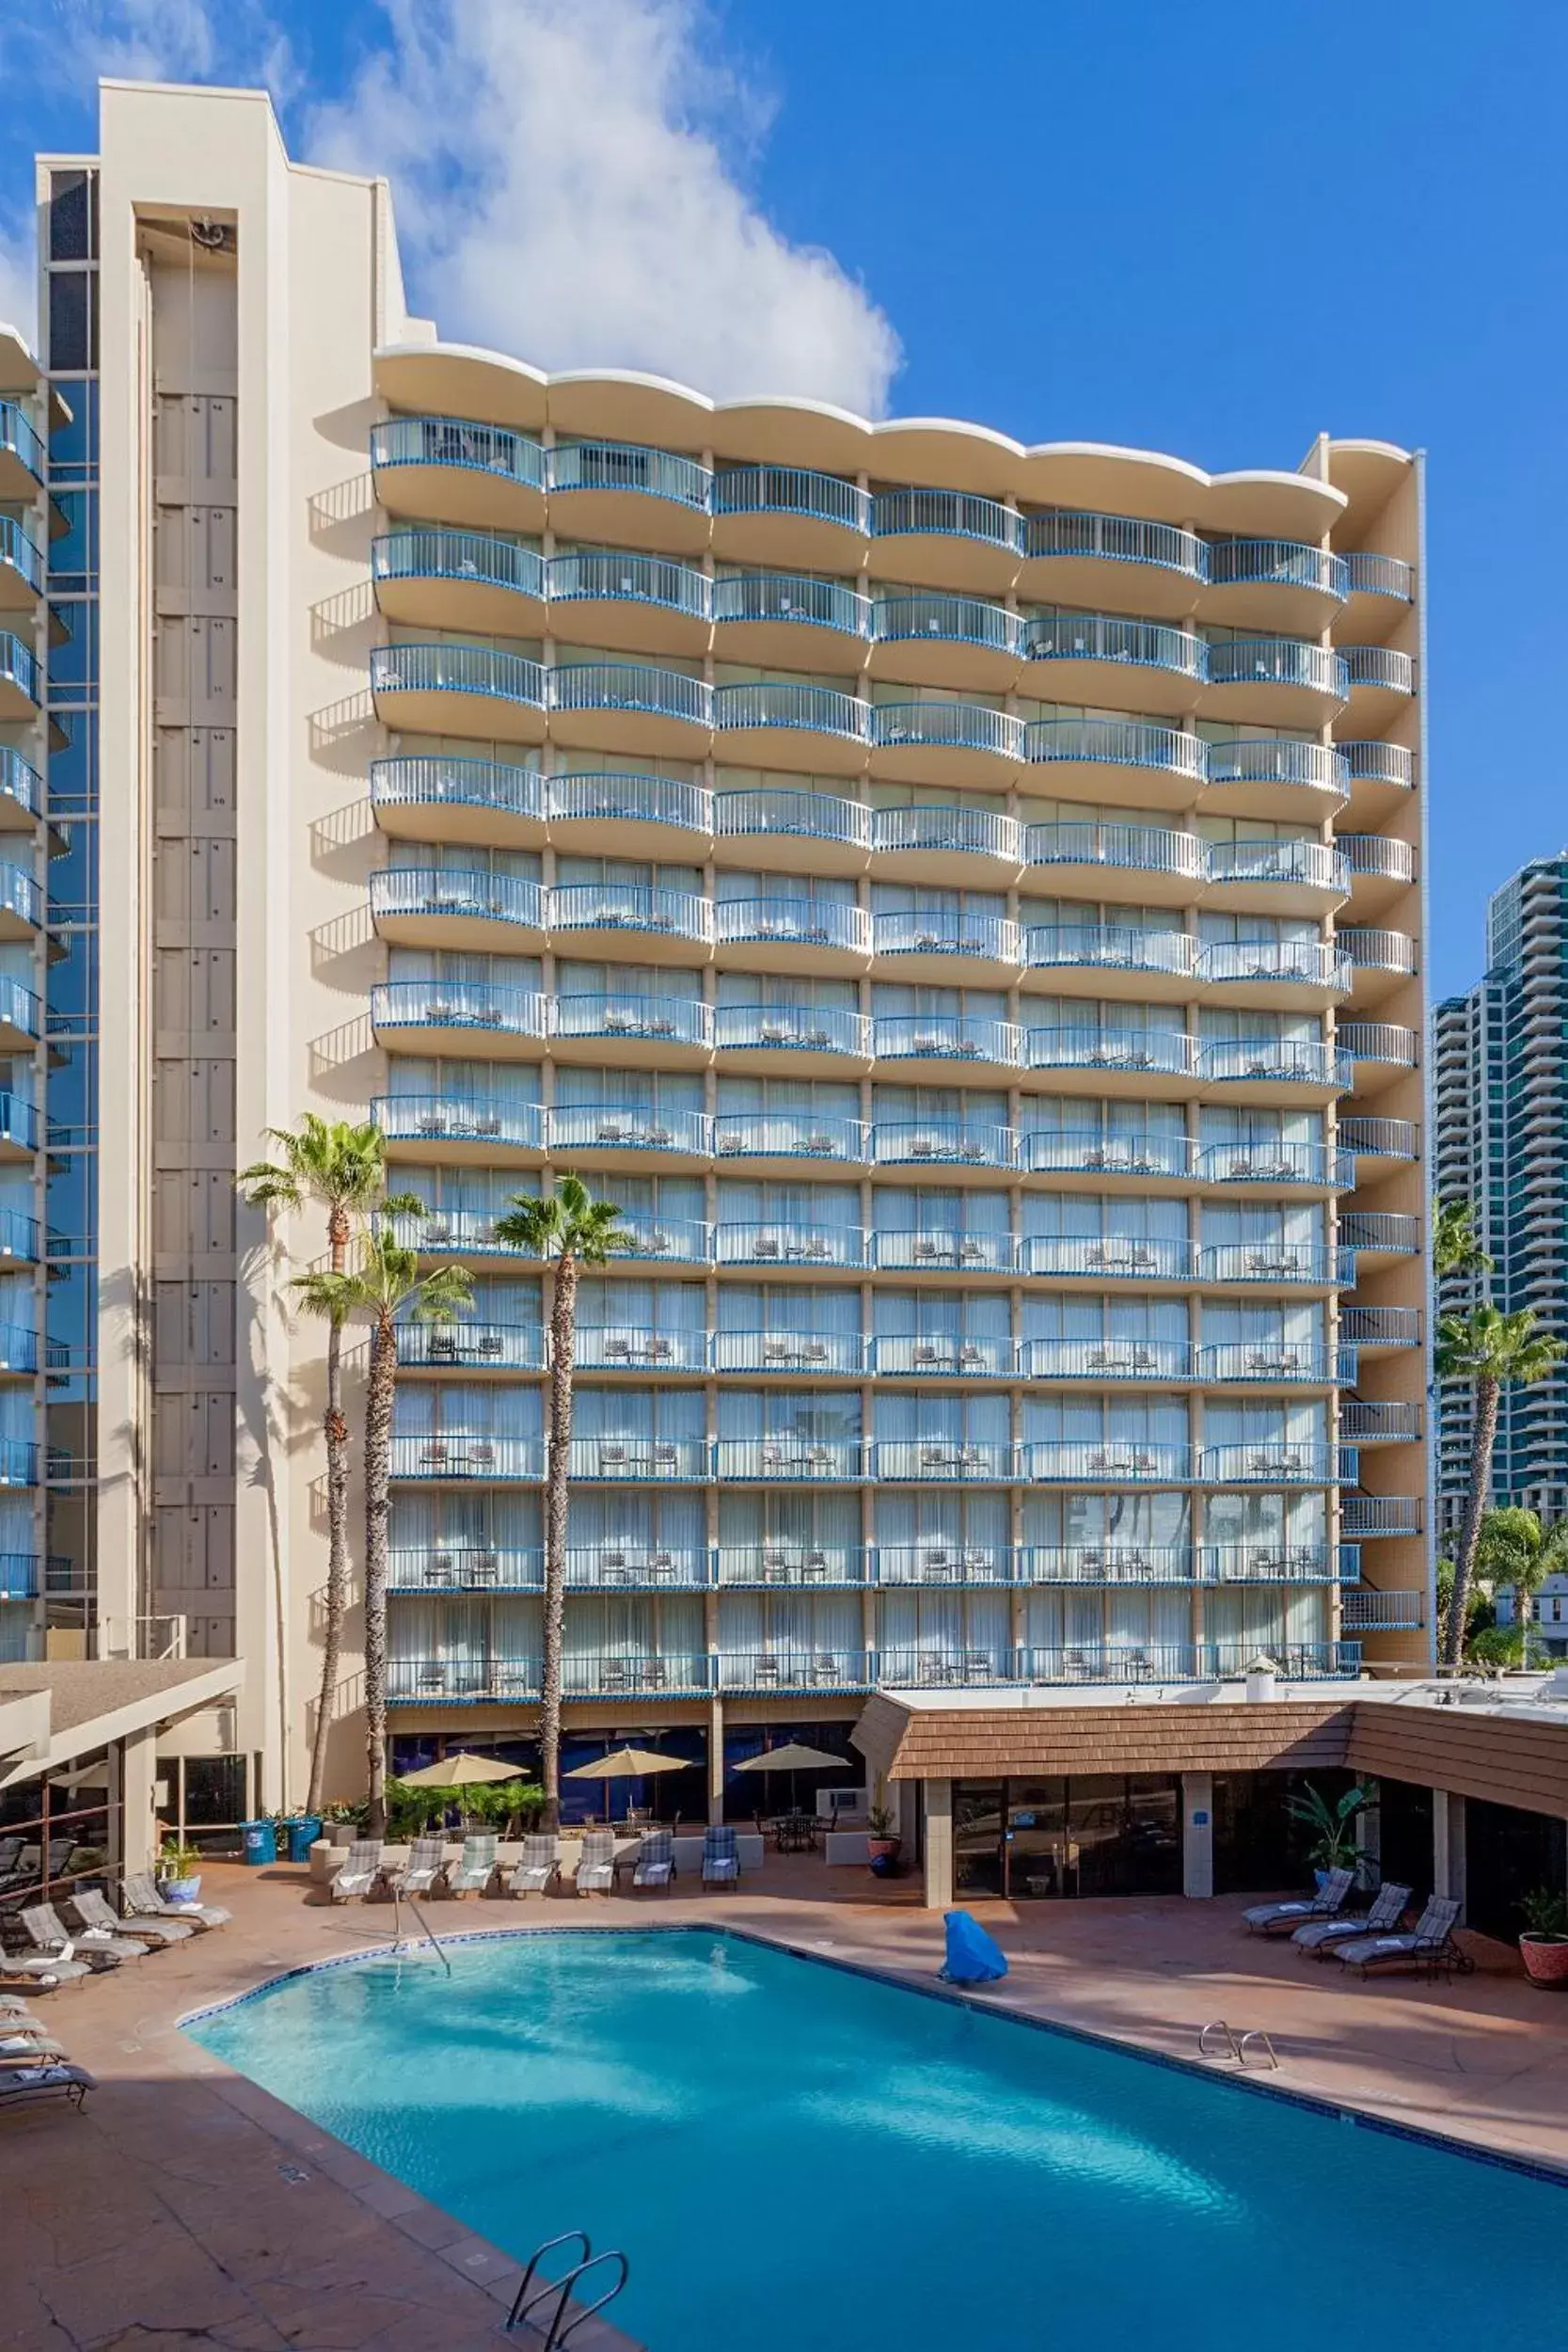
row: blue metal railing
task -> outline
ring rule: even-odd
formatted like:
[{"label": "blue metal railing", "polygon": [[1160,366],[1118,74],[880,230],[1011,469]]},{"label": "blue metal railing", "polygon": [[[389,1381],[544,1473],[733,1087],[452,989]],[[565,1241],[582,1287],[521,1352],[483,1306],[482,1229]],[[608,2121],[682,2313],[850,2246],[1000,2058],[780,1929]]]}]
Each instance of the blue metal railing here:
[{"label": "blue metal railing", "polygon": [[712,509],[715,516],[780,514],[802,516],[834,525],[867,540],[872,532],[872,502],[868,494],[848,481],[808,469],[772,464],[721,469],[713,480]]},{"label": "blue metal railing", "polygon": [[1019,616],[1001,606],[974,597],[932,592],[914,592],[877,597],[872,611],[871,638],[877,644],[926,641],[963,644],[1022,659],[1023,625]]},{"label": "blue metal railing", "polygon": [[1022,961],[1022,927],[1015,920],[1004,916],[956,909],[937,911],[898,911],[877,914],[873,918],[874,948],[878,956],[922,955],[972,958],[1016,966]]},{"label": "blue metal railing", "polygon": [[1024,731],[1024,756],[1032,765],[1063,762],[1103,764],[1151,770],[1200,782],[1209,774],[1204,739],[1183,729],[1133,719],[1055,720],[1030,722]]},{"label": "blue metal railing", "polygon": [[1409,935],[1389,929],[1354,926],[1340,929],[1336,935],[1336,945],[1354,969],[1385,970],[1398,974],[1413,974],[1417,967],[1416,943]]},{"label": "blue metal railing", "polygon": [[714,1230],[716,1262],[721,1264],[800,1265],[827,1269],[862,1267],[865,1263],[865,1236],[861,1227],[849,1225],[819,1225],[775,1220],[721,1222]]},{"label": "blue metal railing", "polygon": [[877,1016],[873,1025],[875,1056],[879,1059],[922,1058],[983,1062],[1014,1068],[1022,1067],[1023,1029],[1016,1023],[974,1014]]},{"label": "blue metal railing", "polygon": [[717,1113],[713,1120],[713,1148],[717,1157],[781,1157],[820,1162],[864,1164],[870,1148],[867,1123],[850,1116],[804,1110],[793,1111]]},{"label": "blue metal railing", "polygon": [[578,491],[619,492],[656,497],[707,515],[713,476],[706,468],[689,457],[642,445],[588,441],[557,445],[546,453],[546,485],[551,495]]},{"label": "blue metal railing", "polygon": [[568,1151],[610,1149],[705,1157],[711,1151],[708,1119],[700,1111],[681,1109],[652,1110],[604,1104],[557,1104],[549,1113],[548,1129],[551,1153]]},{"label": "blue metal railing", "polygon": [[438,466],[496,474],[529,487],[543,489],[545,478],[545,453],[537,440],[505,428],[451,418],[431,416],[393,418],[372,426],[371,461],[376,470],[406,466]]},{"label": "blue metal railing", "polygon": [[484,532],[421,525],[375,538],[372,550],[372,578],[380,580],[439,580],[508,590],[540,602],[545,596],[545,567],[538,551]]},{"label": "blue metal railing", "polygon": [[9,863],[0,863],[0,911],[13,914],[29,925],[37,926],[44,917],[44,894],[31,873],[20,866]]},{"label": "blue metal railing", "polygon": [[1349,593],[1349,574],[1344,559],[1313,545],[1271,538],[1238,538],[1214,541],[1210,547],[1210,579],[1213,585],[1259,584],[1306,588],[1342,603]]},{"label": "blue metal railing", "polygon": [[1024,855],[1029,866],[1090,865],[1119,869],[1161,873],[1201,882],[1206,873],[1205,842],[1196,834],[1117,821],[1070,822],[1030,824],[1025,832]]},{"label": "blue metal railing", "polygon": [[1332,792],[1343,800],[1350,778],[1340,748],[1311,742],[1259,738],[1209,745],[1206,780],[1212,786],[1252,784],[1296,786]]},{"label": "blue metal railing", "polygon": [[32,1600],[38,1597],[40,1564],[37,1555],[26,1553],[0,1553],[0,1601],[14,1600]]},{"label": "blue metal railing", "polygon": [[871,845],[873,812],[866,804],[829,794],[772,787],[715,792],[713,798],[715,833],[721,836],[765,835],[832,841],[868,850]]},{"label": "blue metal railing", "polygon": [[1091,967],[1187,977],[1194,974],[1197,961],[1197,942],[1191,934],[1179,930],[1161,931],[1108,925],[1055,925],[1029,926],[1024,940],[1025,959],[1030,968]]},{"label": "blue metal railing", "polygon": [[871,1341],[871,1370],[881,1377],[1014,1378],[1018,1351],[1011,1337],[926,1331],[915,1334],[879,1335]]},{"label": "blue metal railing", "polygon": [[0,975],[0,1023],[30,1038],[37,1038],[42,1034],[42,1008],[40,998],[13,977]]},{"label": "blue metal railing", "polygon": [[1338,1469],[1335,1449],[1324,1441],[1278,1439],[1209,1445],[1197,1449],[1197,1476],[1201,1483],[1217,1486],[1254,1485],[1333,1484]]},{"label": "blue metal railing", "polygon": [[399,1362],[411,1366],[436,1369],[485,1369],[509,1372],[543,1370],[546,1359],[543,1327],[537,1323],[461,1322],[436,1325],[408,1321],[398,1324]]},{"label": "blue metal railing", "polygon": [[37,1444],[31,1441],[8,1438],[0,1440],[0,1486],[35,1486],[39,1482],[40,1450]]},{"label": "blue metal railing", "polygon": [[1378,782],[1407,789],[1415,788],[1415,754],[1406,747],[1380,740],[1344,741],[1337,747],[1347,782]]},{"label": "blue metal railing", "polygon": [[871,634],[871,602],[842,582],[792,575],[750,574],[716,580],[712,592],[712,615],[715,625],[781,622],[825,628],[863,641]]},{"label": "blue metal railing", "polygon": [[911,487],[878,493],[873,500],[873,535],[877,538],[915,535],[954,536],[981,541],[1017,555],[1022,551],[1022,531],[1021,516],[997,501],[975,494],[938,488]]},{"label": "blue metal railing", "polygon": [[12,1209],[0,1210],[0,1258],[34,1262],[39,1257],[40,1227],[37,1218],[24,1212]]},{"label": "blue metal railing", "polygon": [[590,661],[561,664],[546,674],[546,706],[551,712],[618,711],[673,719],[705,730],[713,724],[713,691],[701,678],[653,665],[608,661]]},{"label": "blue metal railing", "polygon": [[1011,1232],[971,1231],[945,1227],[876,1228],[869,1236],[872,1262],[879,1270],[979,1273],[1011,1273],[1017,1264],[1019,1245]]},{"label": "blue metal railing", "polygon": [[43,480],[47,462],[43,442],[25,414],[15,403],[0,400],[0,447],[11,452],[40,485]]},{"label": "blue metal railing", "polygon": [[871,847],[878,851],[919,850],[983,856],[1016,866],[1022,864],[1023,826],[1015,818],[990,809],[964,806],[879,806],[871,811]]},{"label": "blue metal railing", "polygon": [[30,1101],[13,1092],[0,1092],[0,1140],[26,1150],[36,1150],[40,1137],[40,1127],[37,1108]]},{"label": "blue metal railing", "polygon": [[859,905],[782,896],[720,899],[714,904],[714,936],[721,944],[785,942],[804,946],[824,947],[862,955],[871,953],[874,918]]},{"label": "blue metal railing", "polygon": [[[543,1152],[546,1117],[540,1104],[496,1098],[471,1098],[451,1093],[409,1093],[375,1097],[371,1104],[372,1120],[385,1136],[399,1140],[476,1143]],[[436,1246],[421,1232],[420,1246]]]},{"label": "blue metal railing", "polygon": [[1137,1177],[1188,1177],[1196,1171],[1196,1148],[1187,1136],[1150,1132],[1133,1133],[1106,1132],[1099,1129],[1065,1130],[1032,1129],[1022,1132],[1021,1142],[1022,1166],[1033,1173],[1071,1173]]},{"label": "blue metal railing", "polygon": [[1023,1377],[1036,1380],[1183,1382],[1193,1377],[1194,1351],[1190,1341],[1160,1338],[1127,1339],[1114,1337],[1085,1340],[1045,1338],[1025,1341],[1021,1349]]},{"label": "blue metal railing", "polygon": [[37,592],[41,593],[44,574],[44,560],[40,549],[14,517],[0,515],[0,563],[9,566]]},{"label": "blue metal railing", "polygon": [[9,681],[35,705],[41,704],[43,691],[43,671],[30,648],[13,634],[0,629],[0,680]]},{"label": "blue metal railing", "polygon": [[1348,646],[1343,651],[1351,688],[1374,688],[1407,695],[1415,691],[1415,666],[1411,656],[1406,653],[1378,646]]},{"label": "blue metal railing", "polygon": [[1351,985],[1351,964],[1336,945],[1325,941],[1257,938],[1205,943],[1197,949],[1196,977],[1205,983],[1244,981],[1292,982],[1342,993]]},{"label": "blue metal railing", "polygon": [[25,1326],[0,1323],[0,1373],[32,1375],[38,1371],[40,1359],[38,1333]]},{"label": "blue metal railing", "polygon": [[1211,882],[1259,882],[1301,885],[1346,894],[1350,884],[1350,869],[1334,846],[1312,840],[1282,838],[1212,843],[1208,846],[1207,877]]},{"label": "blue metal railing", "polygon": [[1174,572],[1201,584],[1209,578],[1209,548],[1196,533],[1172,525],[1119,516],[1067,510],[1053,510],[1028,516],[1025,526],[1024,551],[1029,558],[1087,558],[1148,565]]},{"label": "blue metal railing", "polygon": [[545,925],[546,895],[537,883],[510,874],[440,867],[391,866],[371,874],[371,907],[373,917],[435,916],[483,920],[517,925],[539,931]]},{"label": "blue metal railing", "polygon": [[1198,1065],[1203,1079],[1218,1083],[1253,1080],[1283,1081],[1328,1085],[1345,1091],[1353,1083],[1352,1057],[1324,1041],[1308,1039],[1205,1039],[1199,1045]]},{"label": "blue metal railing", "polygon": [[877,750],[925,748],[968,751],[1011,761],[1021,761],[1023,755],[1024,723],[1016,717],[982,705],[932,701],[879,704],[872,707],[870,741]]},{"label": "blue metal railing", "polygon": [[1419,1038],[1415,1030],[1399,1025],[1383,1023],[1342,1023],[1337,1029],[1338,1043],[1355,1060],[1367,1060],[1411,1068],[1418,1067],[1419,1057]]},{"label": "blue metal railing", "polygon": [[709,1333],[704,1328],[688,1329],[653,1327],[624,1322],[579,1326],[577,1335],[577,1366],[583,1370],[665,1372],[703,1372],[708,1369],[710,1355]]},{"label": "blue metal railing", "polygon": [[0,793],[32,815],[40,814],[41,808],[42,782],[37,771],[12,747],[0,745]]},{"label": "blue metal railing", "polygon": [[1000,1484],[1010,1483],[1017,1477],[1017,1450],[1008,1439],[974,1439],[958,1437],[929,1437],[917,1439],[878,1441],[871,1449],[874,1474],[877,1479],[901,1482]]},{"label": "blue metal railing", "polygon": [[390,1440],[390,1474],[393,1479],[511,1480],[536,1481],[544,1476],[546,1450],[544,1438],[499,1436],[484,1432],[443,1432],[427,1435],[394,1435]]},{"label": "blue metal railing", "polygon": [[376,984],[372,991],[372,1021],[373,1028],[420,1027],[471,1029],[543,1039],[546,1035],[549,1000],[538,992],[483,982],[417,980]]},{"label": "blue metal railing", "polygon": [[933,1118],[925,1120],[876,1120],[872,1130],[872,1159],[879,1166],[982,1167],[1011,1169],[1017,1163],[1017,1136],[1012,1128],[983,1120]]},{"label": "blue metal railing", "polygon": [[715,1448],[715,1469],[718,1479],[771,1483],[775,1480],[810,1483],[858,1480],[864,1472],[862,1439],[848,1437],[812,1438],[791,1434],[753,1438],[718,1438]]},{"label": "blue metal railing", "polygon": [[1030,1440],[1021,1447],[1022,1474],[1026,1479],[1047,1483],[1082,1482],[1090,1485],[1165,1485],[1189,1483],[1193,1475],[1193,1448],[1186,1443],[1127,1438],[1072,1439]]},{"label": "blue metal railing", "polygon": [[551,822],[624,821],[667,825],[673,829],[705,834],[713,830],[713,798],[707,787],[678,779],[634,773],[577,772],[552,775],[545,783],[545,805]]},{"label": "blue metal railing", "polygon": [[542,820],[545,807],[545,782],[537,770],[517,764],[442,755],[404,755],[372,761],[370,772],[372,803],[377,807],[447,805],[484,807],[527,819]]},{"label": "blue metal railing", "polygon": [[1354,1186],[1354,1155],[1314,1142],[1276,1138],[1212,1144],[1203,1148],[1199,1155],[1200,1173],[1205,1182],[1297,1184],[1348,1190]]},{"label": "blue metal railing", "polygon": [[655,996],[621,992],[561,994],[550,1001],[549,1033],[556,1038],[625,1040],[710,1048],[713,1042],[713,1009],[698,997]]},{"label": "blue metal railing", "polygon": [[816,733],[857,743],[869,741],[870,707],[848,691],[808,684],[765,681],[720,686],[713,690],[713,723],[717,733],[772,730]]},{"label": "blue metal railing", "polygon": [[686,564],[656,555],[608,550],[580,550],[552,557],[545,570],[549,602],[611,601],[642,603],[705,621],[710,617],[710,582],[705,574]]},{"label": "blue metal railing", "polygon": [[544,1551],[537,1548],[482,1549],[470,1546],[434,1544],[430,1546],[390,1547],[388,1563],[388,1590],[401,1592],[469,1590],[476,1591],[536,1590],[543,1585]]},{"label": "blue metal railing", "polygon": [[1276,1239],[1268,1241],[1204,1246],[1198,1252],[1198,1279],[1207,1285],[1237,1282],[1276,1284],[1340,1285],[1354,1281],[1354,1260],[1350,1252],[1332,1250],[1319,1244]]},{"label": "blue metal railing", "polygon": [[552,930],[637,930],[703,944],[713,938],[713,902],[698,894],[667,886],[615,882],[555,885],[547,894],[548,924]]},{"label": "blue metal railing", "polygon": [[1336,836],[1334,847],[1349,876],[1373,876],[1402,882],[1414,880],[1417,862],[1412,845],[1390,835],[1340,834]]},{"label": "blue metal railing", "polygon": [[1206,1382],[1241,1382],[1265,1385],[1304,1383],[1320,1385],[1333,1381],[1340,1369],[1337,1353],[1314,1343],[1277,1341],[1253,1341],[1205,1344],[1196,1350],[1196,1377]]},{"label": "blue metal railing", "polygon": [[720,1006],[715,1012],[714,1042],[721,1050],[770,1050],[816,1052],[867,1058],[872,1053],[872,1026],[869,1017],[845,1008],[758,1004]]},{"label": "blue metal railing", "polygon": [[1037,1277],[1085,1277],[1101,1279],[1149,1281],[1188,1281],[1195,1277],[1197,1250],[1189,1239],[1108,1235],[1087,1236],[1056,1235],[1031,1237],[1023,1243],[1023,1271]]},{"label": "blue metal railing", "polygon": [[1212,685],[1243,685],[1259,684],[1307,689],[1342,702],[1349,692],[1348,674],[1342,656],[1319,644],[1287,638],[1250,638],[1209,644],[1207,677]]},{"label": "blue metal railing", "polygon": [[713,1338],[713,1368],[720,1374],[785,1374],[803,1376],[860,1376],[866,1368],[867,1343],[860,1331],[769,1330],[720,1330]]},{"label": "blue metal railing", "polygon": [[1088,1025],[1033,1027],[1027,1031],[1027,1063],[1032,1070],[1085,1069],[1116,1072],[1147,1073],[1185,1076],[1195,1074],[1197,1065],[1196,1041],[1186,1033],[1143,1029],[1105,1030]]},{"label": "blue metal railing", "polygon": [[1370,551],[1355,551],[1345,557],[1351,594],[1388,596],[1406,602],[1411,600],[1414,591],[1414,568],[1401,559]]},{"label": "blue metal railing", "polygon": [[493,647],[436,643],[404,643],[371,650],[372,689],[379,695],[405,691],[445,691],[479,695],[544,709],[546,675],[541,663],[528,657]]},{"label": "blue metal railing", "polygon": [[1026,651],[1030,661],[1087,660],[1155,668],[1201,681],[1208,675],[1206,640],[1194,632],[1170,625],[1096,613],[1069,612],[1039,615],[1029,621],[1025,632]]}]

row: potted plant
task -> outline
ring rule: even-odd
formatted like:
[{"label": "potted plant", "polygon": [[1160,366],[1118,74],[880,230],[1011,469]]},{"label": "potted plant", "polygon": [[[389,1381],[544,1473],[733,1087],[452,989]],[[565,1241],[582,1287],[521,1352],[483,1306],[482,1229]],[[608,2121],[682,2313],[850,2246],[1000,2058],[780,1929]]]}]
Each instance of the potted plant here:
[{"label": "potted plant", "polygon": [[347,1848],[359,1836],[364,1815],[364,1806],[336,1803],[325,1807],[323,1815],[324,1832],[333,1848]]},{"label": "potted plant", "polygon": [[893,1875],[901,1851],[901,1838],[895,1832],[893,1815],[884,1805],[871,1806],[868,1813],[867,1856],[872,1873],[880,1877]]},{"label": "potted plant", "polygon": [[1358,1817],[1376,1801],[1373,1788],[1358,1783],[1333,1804],[1309,1783],[1303,1793],[1288,1797],[1287,1807],[1291,1819],[1310,1833],[1307,1855],[1320,1887],[1330,1871],[1357,1866],[1356,1823]]},{"label": "potted plant", "polygon": [[1517,1907],[1526,1918],[1526,1928],[1517,1940],[1527,1976],[1537,1984],[1557,1988],[1568,1987],[1568,1893],[1538,1887],[1522,1898]]},{"label": "potted plant", "polygon": [[202,1858],[199,1850],[174,1836],[166,1840],[159,1856],[158,1882],[161,1893],[171,1903],[194,1903],[199,1897],[201,1879],[197,1867]]}]

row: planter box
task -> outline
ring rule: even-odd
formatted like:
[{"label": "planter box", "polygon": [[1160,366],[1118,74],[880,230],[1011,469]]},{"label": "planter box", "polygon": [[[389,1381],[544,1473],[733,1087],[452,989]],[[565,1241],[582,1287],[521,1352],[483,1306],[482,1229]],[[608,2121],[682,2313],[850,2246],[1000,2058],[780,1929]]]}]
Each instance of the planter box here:
[{"label": "planter box", "polygon": [[1519,1939],[1519,1948],[1526,1972],[1532,1982],[1550,1988],[1568,1989],[1568,1938],[1545,1938],[1524,1934]]}]

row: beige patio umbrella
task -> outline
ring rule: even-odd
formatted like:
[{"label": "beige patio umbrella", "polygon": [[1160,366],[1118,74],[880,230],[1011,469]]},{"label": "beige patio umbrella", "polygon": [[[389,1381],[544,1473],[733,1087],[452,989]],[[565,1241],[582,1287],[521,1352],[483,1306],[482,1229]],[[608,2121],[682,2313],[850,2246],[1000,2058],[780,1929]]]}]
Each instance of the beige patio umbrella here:
[{"label": "beige patio umbrella", "polygon": [[[577,1779],[611,1781],[620,1778],[630,1778],[690,1769],[693,1759],[673,1756],[649,1750],[626,1746],[574,1769],[562,1776]],[[606,1788],[606,1823],[610,1818],[610,1791]]]},{"label": "beige patio umbrella", "polygon": [[796,1804],[795,1773],[801,1770],[825,1767],[842,1767],[847,1759],[814,1748],[804,1742],[792,1742],[770,1749],[766,1749],[755,1756],[738,1761],[734,1768],[736,1772],[788,1772],[791,1776],[789,1801],[792,1811]]},{"label": "beige patio umbrella", "polygon": [[501,1760],[464,1752],[398,1776],[394,1785],[404,1788],[459,1788],[505,1782],[524,1777],[524,1768]]}]

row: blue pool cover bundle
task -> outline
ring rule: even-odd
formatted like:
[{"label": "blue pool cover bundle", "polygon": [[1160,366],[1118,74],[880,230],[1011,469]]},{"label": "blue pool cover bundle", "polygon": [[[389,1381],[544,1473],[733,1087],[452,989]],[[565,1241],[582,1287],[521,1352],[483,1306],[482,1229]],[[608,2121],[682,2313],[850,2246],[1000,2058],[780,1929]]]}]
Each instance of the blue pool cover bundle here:
[{"label": "blue pool cover bundle", "polygon": [[978,1984],[1006,1977],[1008,1965],[1005,1956],[990,1935],[966,1911],[957,1910],[945,1914],[946,1947],[944,1964],[940,1974],[943,1980],[958,1984]]}]

